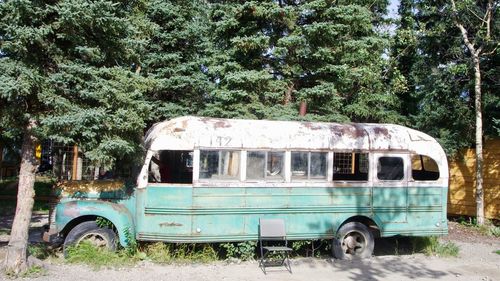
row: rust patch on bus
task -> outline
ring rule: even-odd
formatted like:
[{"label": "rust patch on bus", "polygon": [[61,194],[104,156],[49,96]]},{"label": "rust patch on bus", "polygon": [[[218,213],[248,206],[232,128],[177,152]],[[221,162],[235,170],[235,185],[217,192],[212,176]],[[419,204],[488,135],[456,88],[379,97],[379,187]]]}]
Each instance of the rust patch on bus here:
[{"label": "rust patch on bus", "polygon": [[323,129],[323,127],[318,125],[313,124],[315,123],[309,122],[303,122],[302,124],[307,128],[314,131]]},{"label": "rust patch on bus", "polygon": [[80,215],[79,209],[76,201],[72,201],[67,203],[63,211],[63,215],[69,217],[76,217]]},{"label": "rust patch on bus", "polygon": [[373,131],[376,135],[387,136],[385,137],[389,136],[389,132],[387,128],[381,127],[375,127],[374,126]]},{"label": "rust patch on bus", "polygon": [[352,124],[349,126],[335,124],[330,126],[330,130],[336,137],[340,138],[346,136],[356,139],[364,138],[368,136],[367,132],[365,130],[362,125],[356,124]]},{"label": "rust patch on bus", "polygon": [[218,128],[228,128],[232,126],[227,122],[223,121],[218,121],[216,122],[215,122],[213,126],[217,129]]}]

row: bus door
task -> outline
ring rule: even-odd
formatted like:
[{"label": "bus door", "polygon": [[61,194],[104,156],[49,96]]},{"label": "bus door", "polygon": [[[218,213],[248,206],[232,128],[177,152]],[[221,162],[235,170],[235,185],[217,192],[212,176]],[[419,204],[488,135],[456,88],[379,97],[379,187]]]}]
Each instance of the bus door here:
[{"label": "bus door", "polygon": [[159,151],[153,155],[149,167],[149,176],[148,183],[140,199],[140,204],[137,211],[139,216],[137,229],[140,239],[145,240],[162,240],[184,242],[187,234],[191,234],[191,224],[192,216],[191,212],[192,202],[192,166],[193,151],[169,150]]},{"label": "bus door", "polygon": [[372,178],[373,182],[372,203],[374,216],[382,223],[401,223],[407,221],[407,211],[408,189],[407,181],[408,177],[408,165],[409,157],[407,153],[373,153]]}]

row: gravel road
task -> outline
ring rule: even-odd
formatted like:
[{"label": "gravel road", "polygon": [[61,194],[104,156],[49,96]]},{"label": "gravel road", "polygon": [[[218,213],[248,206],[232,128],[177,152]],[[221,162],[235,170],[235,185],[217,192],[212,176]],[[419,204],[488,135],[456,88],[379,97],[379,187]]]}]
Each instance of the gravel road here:
[{"label": "gravel road", "polygon": [[159,265],[145,262],[131,268],[109,269],[95,271],[85,266],[67,265],[50,265],[46,276],[39,277],[32,280],[71,281],[79,280],[86,281],[104,280],[109,281],[142,280],[168,281],[187,280],[203,281],[216,280],[243,281],[250,280],[266,280],[273,281],[284,280],[289,281],[298,280],[302,281],[335,280],[398,280],[438,280],[473,281],[500,280],[500,255],[493,253],[493,247],[500,247],[487,243],[482,244],[462,242],[456,242],[462,250],[459,258],[444,258],[430,257],[420,254],[393,256],[377,256],[361,261],[341,261],[330,259],[301,258],[293,260],[292,266],[293,274],[286,271],[284,267],[274,267],[269,269],[266,276],[259,268],[257,262],[246,262],[239,264],[229,264],[222,262],[208,264],[186,265]]}]

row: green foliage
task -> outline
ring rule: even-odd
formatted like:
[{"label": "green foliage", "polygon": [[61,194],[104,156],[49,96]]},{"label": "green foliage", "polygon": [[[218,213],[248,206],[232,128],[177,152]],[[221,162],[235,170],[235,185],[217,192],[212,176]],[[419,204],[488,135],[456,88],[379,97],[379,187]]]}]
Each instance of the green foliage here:
[{"label": "green foliage", "polygon": [[500,250],[496,250],[496,251],[493,252],[500,255]]},{"label": "green foliage", "polygon": [[257,245],[257,241],[243,241],[245,242],[233,243],[223,243],[220,245],[226,252],[226,258],[238,258],[245,261],[253,259],[255,256],[256,249]]},{"label": "green foliage", "polygon": [[69,247],[67,250],[67,254],[66,261],[69,263],[85,264],[90,266],[95,269],[99,269],[103,267],[119,267],[123,266],[132,265],[139,259],[135,256],[129,256],[126,251],[111,252],[104,248],[100,247],[96,247],[86,240],[76,246]]},{"label": "green foliage", "polygon": [[130,230],[130,228],[126,228],[124,233],[125,239],[127,242],[127,246],[125,249],[129,256],[133,256],[138,250],[138,245],[137,240],[136,240],[134,235]]},{"label": "green foliage", "polygon": [[312,247],[311,246],[312,241],[308,240],[299,240],[297,241],[293,241],[292,244],[292,249],[296,252],[302,251],[306,248]]},{"label": "green foliage", "polygon": [[141,74],[154,81],[151,88],[144,92],[147,99],[153,104],[152,111],[152,117],[155,122],[181,115],[193,114],[200,110],[204,107],[206,93],[211,89],[212,85],[204,73],[206,67],[207,53],[210,49],[208,39],[208,27],[206,13],[208,6],[205,1],[165,1],[155,0],[146,2],[144,16],[148,23],[148,27],[145,32],[148,36],[148,40],[145,46],[145,54],[141,63]]},{"label": "green foliage", "polygon": [[44,243],[38,243],[36,244],[29,244],[28,247],[28,253],[36,258],[41,259],[46,259],[51,256],[55,256],[54,250],[48,247],[48,245]]},{"label": "green foliage", "polygon": [[498,61],[499,51],[493,51],[498,42],[500,32],[497,13],[494,14],[491,26],[491,36],[488,42],[485,36],[486,25],[481,20],[484,16],[487,1],[456,1],[458,12],[456,16],[451,10],[451,1],[422,1],[402,0],[399,9],[400,18],[392,44],[392,63],[394,67],[389,73],[391,81],[398,89],[398,98],[401,103],[401,113],[407,117],[407,125],[428,133],[437,138],[450,156],[461,148],[471,146],[474,142],[475,115],[474,98],[474,71],[469,52],[464,44],[462,36],[454,21],[457,15],[468,31],[469,38],[477,47],[484,46],[481,61],[483,108],[483,127],[485,135],[498,136],[499,132],[494,121],[499,118],[500,96],[496,94],[499,89],[498,81],[499,73]]},{"label": "green foliage", "polygon": [[500,227],[498,226],[492,226],[494,225],[490,226],[489,231],[488,229],[488,234],[495,237],[500,237]]},{"label": "green foliage", "polygon": [[477,218],[473,217],[459,217],[457,221],[462,225],[466,227],[469,227],[475,230],[484,235],[492,236],[496,237],[500,237],[500,227],[495,225],[492,221],[486,220],[484,224],[480,226],[477,222]]},{"label": "green foliage", "polygon": [[97,217],[96,219],[96,223],[98,227],[103,228],[113,228],[114,226],[112,222],[105,218],[101,217]]},{"label": "green foliage", "polygon": [[4,271],[6,277],[13,280],[19,278],[37,278],[42,276],[46,276],[48,273],[46,269],[38,265],[36,265],[30,267],[24,271],[17,274],[13,271],[9,270]]},{"label": "green foliage", "polygon": [[429,237],[412,237],[411,241],[413,252],[421,252],[427,255],[431,256],[431,255],[435,256],[446,257],[457,257],[459,253],[459,247],[452,242],[448,241],[443,243],[439,241],[438,237],[434,236]]},{"label": "green foliage", "polygon": [[18,277],[25,278],[35,278],[48,275],[48,273],[46,269],[40,266],[36,265],[35,266],[29,267],[26,271],[22,272],[22,274]]},{"label": "green foliage", "polygon": [[383,74],[387,64],[382,55],[389,42],[384,35],[375,31],[384,22],[381,16],[388,3],[384,1],[367,2],[353,1],[334,2],[318,1],[281,2],[237,1],[215,2],[210,10],[212,51],[207,73],[215,85],[215,89],[209,93],[207,106],[200,114],[213,116],[279,119],[298,119],[298,105],[302,100],[308,103],[308,120],[335,121],[351,121],[396,122],[402,119],[397,112],[398,102],[391,89],[387,87]]},{"label": "green foliage", "polygon": [[49,138],[62,143],[79,144],[90,160],[108,163],[119,157],[140,152],[139,144],[145,122],[149,117],[150,107],[141,94],[150,88],[151,82],[130,71],[132,64],[136,62],[142,41],[135,35],[139,32],[134,21],[135,12],[140,11],[139,3],[126,1],[90,1],[86,0],[70,1],[34,1],[10,0],[3,2],[0,8],[0,102],[0,131],[18,136],[31,121],[36,127],[33,133],[40,138]]},{"label": "green foliage", "polygon": [[144,250],[145,255],[154,262],[161,263],[189,263],[196,262],[206,263],[218,260],[217,253],[211,244],[170,244],[158,242],[156,243],[147,245]]}]

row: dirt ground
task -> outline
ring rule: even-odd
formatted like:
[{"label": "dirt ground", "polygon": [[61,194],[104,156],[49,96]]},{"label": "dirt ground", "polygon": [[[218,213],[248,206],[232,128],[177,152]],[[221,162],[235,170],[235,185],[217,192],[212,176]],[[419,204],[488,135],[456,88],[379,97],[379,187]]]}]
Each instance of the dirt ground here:
[{"label": "dirt ground", "polygon": [[[292,259],[292,274],[283,267],[270,267],[266,275],[261,271],[256,261],[237,263],[218,262],[207,264],[175,265],[160,265],[147,262],[142,262],[133,267],[95,270],[83,265],[71,265],[62,263],[48,263],[46,275],[35,278],[23,278],[23,280],[52,281],[73,281],[77,280],[90,281],[102,280],[111,281],[144,280],[166,281],[189,280],[199,281],[210,280],[222,280],[237,281],[250,280],[289,281],[298,280],[302,281],[337,280],[386,280],[390,281],[409,280],[425,280],[484,281],[495,280],[500,281],[500,255],[493,252],[500,249],[500,238],[487,237],[454,222],[450,222],[450,235],[442,238],[458,245],[461,251],[458,258],[449,258],[429,257],[422,254],[412,254],[404,250],[405,239],[399,240],[396,247],[394,238],[377,239],[373,258],[360,261],[341,261],[329,258],[322,259],[312,258],[300,258]],[[33,217],[31,242],[38,242],[41,232],[41,227],[46,221],[46,216],[38,214]],[[0,235],[0,260],[3,259],[8,235]],[[3,218],[0,222],[0,228],[8,227],[9,221]],[[7,279],[0,275],[0,280]]]}]

